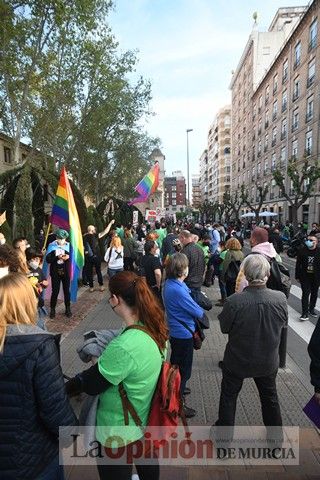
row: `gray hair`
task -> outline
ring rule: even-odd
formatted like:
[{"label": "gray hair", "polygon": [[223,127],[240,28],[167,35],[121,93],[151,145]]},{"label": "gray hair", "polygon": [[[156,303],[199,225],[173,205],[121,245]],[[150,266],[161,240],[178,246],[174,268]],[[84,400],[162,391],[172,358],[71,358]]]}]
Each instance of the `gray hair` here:
[{"label": "gray hair", "polygon": [[188,259],[186,255],[182,253],[176,253],[169,257],[166,266],[166,277],[176,279],[183,276],[185,273],[189,263]]},{"label": "gray hair", "polygon": [[259,254],[251,254],[246,257],[242,263],[241,268],[249,284],[262,284],[266,283],[270,274],[270,265],[267,259],[263,255]]}]

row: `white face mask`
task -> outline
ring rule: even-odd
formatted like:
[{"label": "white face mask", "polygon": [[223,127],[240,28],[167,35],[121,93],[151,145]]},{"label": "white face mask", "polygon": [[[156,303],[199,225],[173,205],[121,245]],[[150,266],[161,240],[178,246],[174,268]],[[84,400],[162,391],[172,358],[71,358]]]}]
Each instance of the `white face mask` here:
[{"label": "white face mask", "polygon": [[35,270],[39,267],[39,262],[37,261],[30,261],[29,264],[30,267]]},{"label": "white face mask", "polygon": [[0,270],[0,278],[2,278],[7,275],[9,274],[9,268],[8,266],[6,267],[1,267]]},{"label": "white face mask", "polygon": [[1,238],[0,241],[0,245],[4,245],[6,243],[6,239],[5,238]]},{"label": "white face mask", "polygon": [[58,246],[59,245],[65,245],[66,241],[66,239],[57,239]]}]

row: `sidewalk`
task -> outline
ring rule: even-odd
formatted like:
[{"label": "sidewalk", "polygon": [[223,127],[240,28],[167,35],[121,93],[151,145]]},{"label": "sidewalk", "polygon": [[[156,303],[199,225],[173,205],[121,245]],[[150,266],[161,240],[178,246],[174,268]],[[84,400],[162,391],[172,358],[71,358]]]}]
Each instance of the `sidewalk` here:
[{"label": "sidewalk", "polygon": [[[320,479],[320,436],[301,409],[311,397],[313,390],[309,382],[294,360],[289,357],[286,369],[279,371],[278,380],[278,390],[284,426],[300,426],[300,466],[273,466],[253,467],[248,465],[244,466],[182,467],[161,467],[161,479],[180,480],[203,479],[270,479],[276,475],[276,479]],[[218,366],[218,361],[222,359],[227,337],[220,332],[217,315],[220,311],[219,307],[213,307],[209,315],[211,326],[210,330],[206,331],[206,339],[201,350],[195,352],[192,377],[189,383],[192,393],[188,397],[188,404],[197,410],[197,415],[188,423],[195,425],[212,425],[217,418],[221,379],[221,372]],[[96,305],[86,317],[76,325],[70,333],[65,331],[61,349],[63,370],[65,374],[71,376],[87,367],[79,358],[76,352],[77,346],[81,344],[83,333],[91,329],[118,328],[121,322],[111,309],[107,301],[107,293],[96,292],[92,294],[85,292],[80,298],[84,305],[88,308],[88,303]],[[238,400],[236,421],[236,425],[263,425],[259,397],[253,381],[246,379]],[[96,469],[92,467],[66,467],[66,475],[69,480],[76,480],[84,476],[88,480],[98,480]],[[205,290],[213,300],[218,300],[218,290],[213,287]],[[48,327],[54,326],[49,323]]]}]

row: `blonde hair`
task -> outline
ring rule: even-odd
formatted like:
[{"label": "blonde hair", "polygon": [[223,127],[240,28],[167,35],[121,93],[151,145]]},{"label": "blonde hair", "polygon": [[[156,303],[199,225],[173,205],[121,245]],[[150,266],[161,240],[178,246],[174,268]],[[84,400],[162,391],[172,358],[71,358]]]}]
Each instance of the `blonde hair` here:
[{"label": "blonde hair", "polygon": [[21,249],[16,249],[17,256],[19,264],[19,272],[21,273],[25,273],[25,274],[29,273],[29,268],[27,262],[25,253],[20,250]]},{"label": "blonde hair", "polygon": [[122,246],[121,238],[118,236],[113,236],[110,243],[110,248],[118,248]]},{"label": "blonde hair", "polygon": [[237,251],[242,249],[240,242],[235,238],[231,238],[226,242],[225,246],[227,250],[235,250]]},{"label": "blonde hair", "polygon": [[0,279],[0,353],[3,349],[7,327],[9,325],[35,324],[37,317],[37,302],[34,290],[26,276],[20,273],[11,273]]}]

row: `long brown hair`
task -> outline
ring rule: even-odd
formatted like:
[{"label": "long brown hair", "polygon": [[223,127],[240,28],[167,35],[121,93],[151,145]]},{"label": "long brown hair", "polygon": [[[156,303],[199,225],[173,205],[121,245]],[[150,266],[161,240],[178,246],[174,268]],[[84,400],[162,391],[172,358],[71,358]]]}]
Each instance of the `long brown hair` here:
[{"label": "long brown hair", "polygon": [[33,288],[25,275],[21,273],[11,273],[0,279],[0,352],[2,351],[8,325],[12,324],[16,325],[23,324],[36,324],[37,303]]},{"label": "long brown hair", "polygon": [[158,301],[146,282],[145,278],[139,276],[135,273],[130,271],[124,271],[118,273],[109,280],[109,289],[111,294],[121,297],[127,305],[133,309],[139,320],[154,339],[161,350],[165,348],[168,337],[168,330],[163,311]]}]

